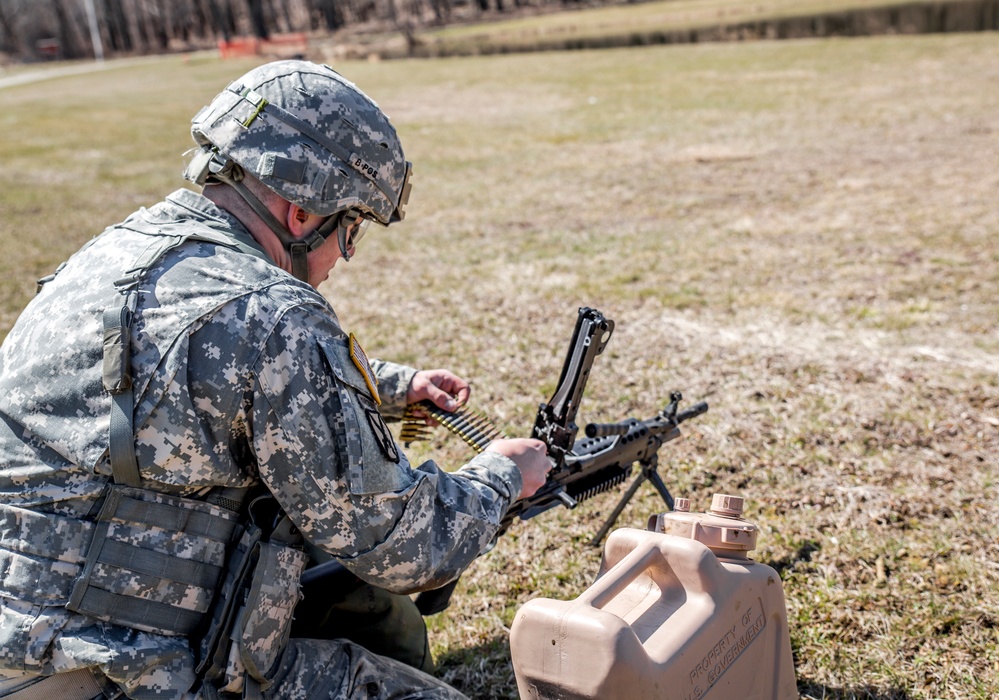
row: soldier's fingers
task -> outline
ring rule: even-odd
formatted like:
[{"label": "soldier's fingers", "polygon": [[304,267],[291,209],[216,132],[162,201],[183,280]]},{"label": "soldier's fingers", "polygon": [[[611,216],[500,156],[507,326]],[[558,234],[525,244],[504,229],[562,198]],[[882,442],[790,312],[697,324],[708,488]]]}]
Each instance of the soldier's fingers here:
[{"label": "soldier's fingers", "polygon": [[438,407],[447,411],[453,411],[459,406],[458,402],[453,398],[451,394],[435,385],[432,384],[427,387],[426,392],[429,399]]}]

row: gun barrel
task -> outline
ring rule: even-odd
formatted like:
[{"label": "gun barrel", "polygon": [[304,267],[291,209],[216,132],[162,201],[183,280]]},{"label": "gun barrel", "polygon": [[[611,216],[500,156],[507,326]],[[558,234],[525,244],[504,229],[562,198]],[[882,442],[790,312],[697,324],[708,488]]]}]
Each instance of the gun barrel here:
[{"label": "gun barrel", "polygon": [[678,424],[688,419],[693,418],[707,412],[709,408],[707,402],[700,402],[679,413],[676,417],[676,423]]},{"label": "gun barrel", "polygon": [[593,438],[627,434],[633,425],[633,421],[628,422],[612,423],[590,423],[586,425],[585,430],[586,437]]}]

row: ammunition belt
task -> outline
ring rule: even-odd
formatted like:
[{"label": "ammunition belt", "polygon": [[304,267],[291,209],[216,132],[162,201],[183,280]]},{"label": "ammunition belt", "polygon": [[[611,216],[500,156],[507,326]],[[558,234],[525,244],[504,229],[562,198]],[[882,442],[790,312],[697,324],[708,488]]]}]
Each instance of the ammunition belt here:
[{"label": "ammunition belt", "polygon": [[453,412],[444,411],[428,400],[408,405],[404,414],[400,435],[400,440],[408,447],[411,442],[429,439],[431,426],[426,425],[423,418],[419,415],[421,411],[429,415],[451,432],[457,435],[477,452],[482,452],[492,440],[504,438],[504,434],[485,416],[466,407],[461,407]]}]

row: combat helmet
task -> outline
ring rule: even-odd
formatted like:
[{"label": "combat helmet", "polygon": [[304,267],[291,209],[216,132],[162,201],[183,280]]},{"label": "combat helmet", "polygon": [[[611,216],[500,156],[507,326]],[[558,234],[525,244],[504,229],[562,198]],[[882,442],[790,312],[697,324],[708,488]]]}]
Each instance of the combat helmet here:
[{"label": "combat helmet", "polygon": [[[230,84],[192,119],[192,135],[199,148],[184,173],[186,179],[201,185],[214,180],[230,184],[276,234],[291,254],[294,275],[306,281],[308,274],[306,255],[336,231],[342,256],[349,261],[347,230],[359,217],[386,225],[403,219],[410,192],[411,166],[405,159],[397,133],[382,110],[356,86],[329,67],[301,60],[271,62],[255,69]],[[331,218],[305,240],[295,239],[287,229],[242,182],[244,173],[250,173],[275,193],[309,213]]]}]

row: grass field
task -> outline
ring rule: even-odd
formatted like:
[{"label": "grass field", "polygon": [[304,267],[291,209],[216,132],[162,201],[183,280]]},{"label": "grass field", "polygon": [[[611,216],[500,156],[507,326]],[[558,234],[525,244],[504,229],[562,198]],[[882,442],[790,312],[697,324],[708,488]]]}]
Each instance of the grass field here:
[{"label": "grass field", "polygon": [[[473,380],[472,404],[514,435],[527,435],[537,404],[552,391],[578,305],[595,306],[618,323],[615,335],[594,368],[580,421],[653,416],[674,388],[712,408],[662,453],[662,474],[673,492],[703,511],[714,492],[742,494],[761,535],[755,558],[778,568],[784,580],[800,691],[807,698],[961,699],[999,696],[999,330],[999,167],[999,36],[973,35],[707,45],[428,61],[337,64],[379,102],[398,126],[415,169],[413,203],[405,224],[367,235],[355,259],[339,268],[324,292],[371,353],[425,366],[448,366]],[[0,326],[7,329],[33,292],[33,282],[101,228],[178,186],[189,117],[249,63],[172,58],[161,63],[4,89],[0,161]],[[465,574],[450,611],[430,620],[441,675],[476,699],[516,697],[506,640],[516,607],[534,596],[573,598],[591,583],[601,554],[585,545],[617,498],[611,495],[519,525]],[[462,443],[443,434],[410,454],[455,466],[468,456]],[[641,527],[663,504],[645,487],[618,524]]]},{"label": "grass field", "polygon": [[396,28],[387,32],[384,26],[369,25],[341,29],[330,42],[316,38],[314,48],[338,57],[463,56],[543,50],[588,49],[656,44],[695,43],[723,40],[926,33],[940,31],[972,31],[997,28],[993,9],[987,2],[962,0],[760,0],[750,3],[739,0],[655,0],[594,6],[583,3],[548,8],[526,5],[484,15],[471,5],[455,9],[452,21],[444,26],[427,26],[413,31],[408,37]]},{"label": "grass field", "polygon": [[562,12],[485,24],[463,25],[428,31],[422,38],[453,48],[463,42],[514,45],[527,45],[541,38],[563,37],[582,39],[655,30],[665,31],[728,25],[742,22],[792,17],[811,16],[829,12],[845,12],[903,4],[906,0],[760,0],[751,4],[734,0],[663,0],[607,6],[576,12]]}]

